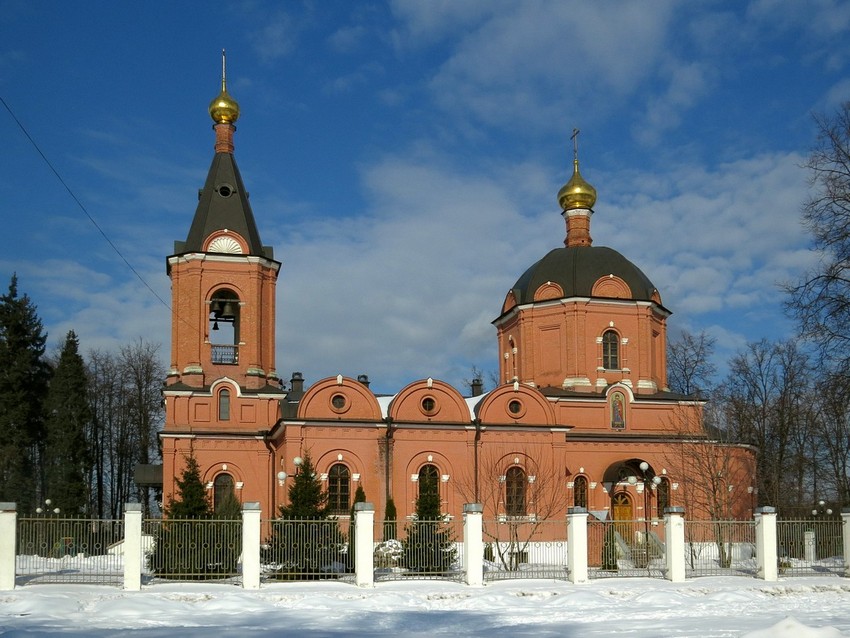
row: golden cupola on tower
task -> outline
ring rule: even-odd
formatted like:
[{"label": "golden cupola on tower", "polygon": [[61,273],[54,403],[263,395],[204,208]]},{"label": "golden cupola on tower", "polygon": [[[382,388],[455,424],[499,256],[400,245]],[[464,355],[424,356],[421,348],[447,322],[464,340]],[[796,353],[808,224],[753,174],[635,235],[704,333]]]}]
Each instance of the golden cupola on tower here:
[{"label": "golden cupola on tower", "polygon": [[576,157],[573,162],[574,166],[573,175],[567,183],[562,187],[558,193],[558,201],[563,211],[578,209],[591,209],[595,203],[597,198],[596,189],[585,180],[581,175],[579,171],[579,163]]},{"label": "golden cupola on tower", "polygon": [[222,52],[222,81],[220,94],[211,101],[209,108],[209,112],[211,117],[216,124],[225,123],[234,124],[237,120],[239,116],[239,104],[228,94],[226,86],[226,59],[224,49]]}]

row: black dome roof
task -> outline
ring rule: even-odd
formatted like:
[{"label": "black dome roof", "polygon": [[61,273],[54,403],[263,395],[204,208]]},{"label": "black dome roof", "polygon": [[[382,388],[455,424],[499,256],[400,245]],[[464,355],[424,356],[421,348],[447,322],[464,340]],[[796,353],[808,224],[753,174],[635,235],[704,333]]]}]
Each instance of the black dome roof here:
[{"label": "black dome roof", "polygon": [[535,291],[543,284],[550,282],[558,284],[564,292],[563,298],[576,297],[591,297],[594,284],[602,277],[613,275],[623,280],[630,287],[632,300],[652,301],[657,289],[641,270],[617,251],[607,247],[574,246],[554,249],[524,272],[512,288],[516,303],[520,305],[532,302]]}]

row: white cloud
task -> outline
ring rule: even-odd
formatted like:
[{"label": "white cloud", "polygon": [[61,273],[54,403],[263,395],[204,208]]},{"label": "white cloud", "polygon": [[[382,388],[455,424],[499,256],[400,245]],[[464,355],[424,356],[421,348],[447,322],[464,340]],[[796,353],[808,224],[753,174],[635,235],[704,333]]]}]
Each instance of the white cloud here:
[{"label": "white cloud", "polygon": [[292,52],[297,45],[300,27],[293,16],[283,11],[279,10],[270,15],[264,16],[262,20],[262,26],[253,34],[252,39],[253,46],[259,58],[265,62],[271,62],[286,56]]},{"label": "white cloud", "polygon": [[831,111],[840,107],[845,103],[850,101],[850,78],[845,78],[835,83],[828,91],[824,99],[825,107]]},{"label": "white cloud", "polygon": [[[469,375],[465,366],[488,364],[495,346],[495,331],[488,323],[498,315],[504,293],[528,264],[515,247],[536,247],[535,255],[545,249],[545,233],[537,234],[500,180],[471,173],[463,174],[444,165],[401,157],[389,157],[364,171],[363,179],[371,209],[365,215],[331,224],[309,224],[301,241],[283,248],[286,265],[279,281],[281,359],[286,370],[296,365],[311,376],[368,373],[378,387],[397,389],[415,377],[435,376],[459,384],[459,375]],[[335,335],[324,346],[315,342],[325,334]]]}]

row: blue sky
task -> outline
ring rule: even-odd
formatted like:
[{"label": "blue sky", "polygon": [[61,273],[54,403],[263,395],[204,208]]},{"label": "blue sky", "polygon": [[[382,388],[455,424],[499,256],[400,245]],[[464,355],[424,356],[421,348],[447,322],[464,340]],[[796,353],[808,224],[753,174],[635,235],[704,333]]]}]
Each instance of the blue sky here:
[{"label": "blue sky", "polygon": [[0,256],[0,274],[18,273],[19,288],[35,301],[54,348],[73,328],[84,350],[116,348],[140,337],[161,344],[165,363],[169,353],[169,312],[148,288],[170,301],[165,258],[185,236],[214,150],[207,106],[219,89],[220,49],[227,48],[229,90],[241,105],[235,152],[263,238],[284,264],[278,282],[277,369],[283,377],[301,370],[309,384],[324,376],[368,374],[378,392],[395,391],[410,381],[431,376],[459,385],[473,365],[487,372],[497,367],[494,320],[508,289],[526,268],[564,240],[564,225],[555,197],[571,171],[570,133],[579,127],[582,174],[599,192],[591,229],[595,245],[615,247],[644,270],[673,312],[669,329],[706,330],[717,338],[719,361],[756,339],[789,337],[794,326],[783,316],[778,282],[794,279],[816,262],[798,215],[809,189],[803,163],[816,138],[811,112],[831,112],[850,97],[850,3],[825,0],[806,2],[584,2],[517,0],[77,3],[4,0],[0,12],[0,94],[110,240],[147,283],[138,279],[71,198],[4,109],[0,109],[3,155],[0,189],[9,242]]}]

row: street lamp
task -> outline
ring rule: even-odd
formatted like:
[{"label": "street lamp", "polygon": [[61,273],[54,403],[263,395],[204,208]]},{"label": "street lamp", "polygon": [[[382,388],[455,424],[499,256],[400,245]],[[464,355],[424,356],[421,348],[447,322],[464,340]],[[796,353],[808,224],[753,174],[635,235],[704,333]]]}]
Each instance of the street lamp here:
[{"label": "street lamp", "polygon": [[641,476],[629,475],[627,480],[630,485],[635,486],[639,483],[643,485],[644,501],[644,525],[645,529],[644,544],[644,549],[646,553],[646,567],[649,568],[649,533],[649,522],[651,511],[649,497],[649,489],[655,489],[661,484],[662,479],[650,471],[650,466],[646,461],[642,461],[639,465]]},{"label": "street lamp", "polygon": [[[50,507],[52,503],[51,499],[45,499],[44,503],[46,508],[38,507],[36,508],[35,512],[40,515],[43,514],[47,514],[51,513]],[[52,509],[52,513],[57,515],[61,513],[61,509],[57,507]]]},{"label": "street lamp", "polygon": [[303,464],[303,460],[301,456],[297,456],[293,458],[293,462],[295,469],[294,474],[289,474],[283,470],[279,471],[276,475],[277,480],[279,488],[283,488],[287,479],[296,475],[297,475],[300,469]]},{"label": "street lamp", "polygon": [[826,508],[826,504],[824,500],[819,500],[816,508],[812,510],[812,515],[817,516],[821,514],[826,514],[824,515],[830,516],[833,514],[833,510],[830,508]]}]

